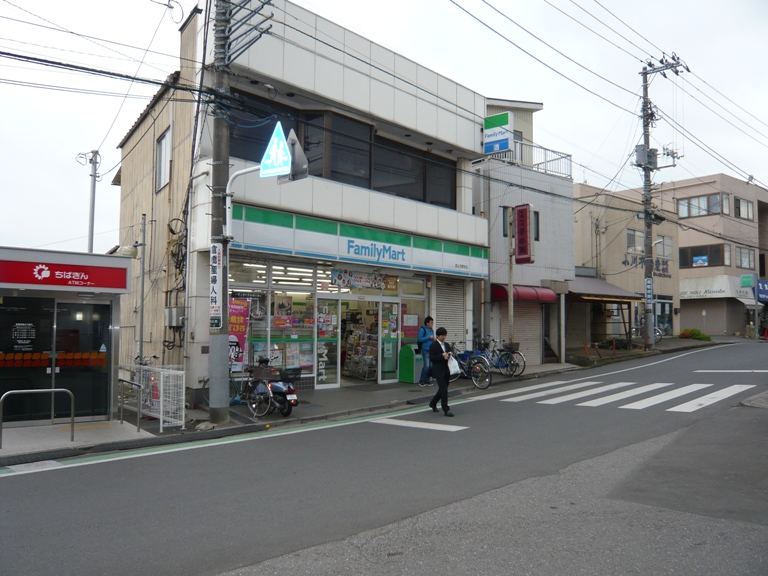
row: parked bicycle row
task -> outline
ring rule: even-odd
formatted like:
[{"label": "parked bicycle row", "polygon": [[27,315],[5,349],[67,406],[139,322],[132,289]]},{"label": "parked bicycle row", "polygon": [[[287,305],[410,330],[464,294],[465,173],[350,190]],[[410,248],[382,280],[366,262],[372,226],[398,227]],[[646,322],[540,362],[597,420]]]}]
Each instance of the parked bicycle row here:
[{"label": "parked bicycle row", "polygon": [[496,340],[490,334],[487,338],[484,348],[469,352],[461,350],[455,342],[450,345],[459,365],[459,372],[450,376],[451,383],[460,377],[470,378],[478,389],[486,389],[491,385],[492,377],[492,371],[495,370],[505,376],[521,376],[525,370],[525,356],[518,350],[498,349]]}]

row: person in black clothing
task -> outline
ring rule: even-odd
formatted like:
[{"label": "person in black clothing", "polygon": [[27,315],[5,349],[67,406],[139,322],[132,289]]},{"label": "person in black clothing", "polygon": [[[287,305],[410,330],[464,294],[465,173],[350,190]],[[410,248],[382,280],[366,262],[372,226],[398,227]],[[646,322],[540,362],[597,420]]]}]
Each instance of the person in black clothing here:
[{"label": "person in black clothing", "polygon": [[432,342],[429,355],[432,366],[432,375],[436,379],[438,386],[438,390],[430,402],[429,405],[434,412],[438,412],[437,405],[438,399],[441,403],[441,407],[444,412],[445,416],[450,417],[454,416],[448,405],[448,395],[449,373],[448,363],[449,353],[449,347],[445,342],[447,331],[444,327],[440,327],[435,331],[436,340]]}]

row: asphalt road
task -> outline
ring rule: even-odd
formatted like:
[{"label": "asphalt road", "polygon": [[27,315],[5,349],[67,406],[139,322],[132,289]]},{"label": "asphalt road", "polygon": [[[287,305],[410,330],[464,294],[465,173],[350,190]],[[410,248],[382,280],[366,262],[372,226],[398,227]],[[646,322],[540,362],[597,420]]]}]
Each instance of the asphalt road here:
[{"label": "asphalt road", "polygon": [[[4,574],[131,574],[149,572],[166,575],[245,574],[653,574],[764,575],[768,573],[768,411],[740,406],[740,401],[768,389],[768,373],[743,371],[763,369],[764,345],[747,343],[577,372],[490,390],[453,404],[454,419],[422,408],[370,418],[193,444],[47,464],[52,467],[0,478],[0,571]],[[700,370],[743,370],[739,372],[704,372]]]}]

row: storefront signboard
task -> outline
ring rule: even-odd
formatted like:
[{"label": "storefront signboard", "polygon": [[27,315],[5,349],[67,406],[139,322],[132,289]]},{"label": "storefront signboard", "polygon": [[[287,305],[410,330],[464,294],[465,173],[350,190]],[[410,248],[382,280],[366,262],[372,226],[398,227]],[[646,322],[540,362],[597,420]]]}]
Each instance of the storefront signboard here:
[{"label": "storefront signboard", "polygon": [[485,154],[489,154],[501,152],[509,150],[513,134],[512,123],[512,113],[507,112],[484,118],[483,143]]},{"label": "storefront signboard", "polygon": [[0,260],[0,285],[4,284],[27,287],[33,289],[64,289],[90,291],[102,291],[106,290],[118,292],[126,291],[128,284],[128,270],[124,267],[113,267],[86,265],[74,263],[61,263],[46,261],[30,261]]},{"label": "storefront signboard", "polygon": [[265,209],[235,204],[232,211],[234,239],[231,248],[297,256],[326,259],[399,269],[412,270],[476,278],[488,278],[488,248],[468,245],[343,223],[311,217],[291,214]]}]

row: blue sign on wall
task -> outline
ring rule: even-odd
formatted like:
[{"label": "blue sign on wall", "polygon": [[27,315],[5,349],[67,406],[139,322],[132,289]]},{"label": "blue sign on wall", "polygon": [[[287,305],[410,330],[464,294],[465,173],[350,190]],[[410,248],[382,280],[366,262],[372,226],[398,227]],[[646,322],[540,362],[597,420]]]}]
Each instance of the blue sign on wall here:
[{"label": "blue sign on wall", "polygon": [[761,302],[768,302],[768,281],[764,280],[758,280],[758,300]]}]

